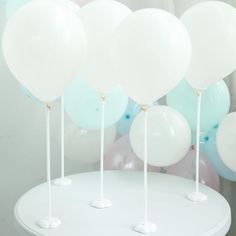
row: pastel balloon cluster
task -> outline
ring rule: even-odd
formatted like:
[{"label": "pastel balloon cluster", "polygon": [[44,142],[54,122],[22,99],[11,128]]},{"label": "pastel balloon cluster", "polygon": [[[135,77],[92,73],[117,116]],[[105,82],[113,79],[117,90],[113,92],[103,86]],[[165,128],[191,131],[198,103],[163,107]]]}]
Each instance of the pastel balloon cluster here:
[{"label": "pastel balloon cluster", "polygon": [[[228,115],[230,104],[229,92],[225,82],[221,80],[236,69],[236,13],[234,8],[225,3],[214,1],[199,3],[187,10],[180,19],[164,10],[149,8],[133,12],[126,6],[116,1],[110,0],[93,1],[80,8],[78,4],[69,0],[7,0],[6,13],[8,20],[3,36],[3,51],[8,67],[30,96],[45,103],[51,103],[64,94],[65,102],[65,110],[71,122],[66,131],[66,154],[70,159],[93,163],[98,162],[99,132],[101,125],[101,111],[104,103],[105,147],[107,154],[105,164],[107,169],[128,169],[137,170],[142,169],[145,150],[148,155],[149,170],[160,171],[159,167],[169,168],[167,172],[181,175],[193,179],[194,174],[193,159],[195,152],[191,147],[191,131],[196,132],[196,116],[197,104],[196,93],[202,93],[201,112],[201,132],[207,133],[220,124],[216,136],[216,147],[206,141],[203,156],[200,161],[205,164],[202,170],[202,181],[218,190],[218,178],[209,161],[211,161],[220,175],[234,181],[234,173],[228,171],[236,171],[236,136],[235,113]],[[155,105],[156,101],[166,95],[167,106]],[[122,137],[115,143],[116,132]],[[147,138],[147,151],[144,147],[145,134]],[[217,148],[217,161],[213,159]],[[144,134],[144,123],[148,129]]]},{"label": "pastel balloon cluster", "polygon": [[[197,4],[186,11],[181,18],[182,21],[187,29],[191,39],[192,47],[192,56],[190,65],[183,81],[167,95],[167,104],[181,113],[187,120],[192,130],[193,136],[192,143],[195,144],[196,127],[197,97],[201,96],[200,110],[201,116],[200,131],[202,135],[201,140],[201,151],[204,156],[210,160],[218,174],[222,177],[235,182],[236,166],[235,158],[236,154],[235,147],[236,143],[235,139],[236,135],[235,124],[235,113],[228,114],[230,107],[230,97],[228,89],[224,81],[220,81],[235,70],[235,64],[236,48],[233,43],[236,38],[235,31],[231,32],[231,29],[235,27],[236,21],[235,9],[229,5],[218,1],[210,1]],[[211,12],[211,16],[209,18],[209,12]]]}]

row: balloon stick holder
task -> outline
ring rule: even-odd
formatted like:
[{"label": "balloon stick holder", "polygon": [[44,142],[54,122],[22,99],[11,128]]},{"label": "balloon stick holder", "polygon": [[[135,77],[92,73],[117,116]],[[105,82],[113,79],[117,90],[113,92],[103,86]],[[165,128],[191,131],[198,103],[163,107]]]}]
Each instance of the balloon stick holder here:
[{"label": "balloon stick holder", "polygon": [[146,234],[156,232],[157,228],[156,224],[149,222],[143,222],[136,224],[133,229],[135,229],[133,230],[139,233]]},{"label": "balloon stick holder", "polygon": [[200,133],[201,115],[201,105],[202,91],[200,90],[196,90],[197,104],[197,116],[196,139],[196,169],[195,192],[193,192],[188,195],[188,199],[191,201],[196,202],[203,202],[207,200],[207,196],[199,191],[199,172],[200,146]]},{"label": "balloon stick holder", "polygon": [[65,144],[65,125],[64,117],[65,119],[64,108],[64,96],[62,96],[61,99],[61,177],[53,181],[53,183],[54,185],[63,187],[66,186],[71,185],[72,183],[71,179],[65,177],[65,163],[64,165],[65,159],[65,148],[64,150]]},{"label": "balloon stick holder", "polygon": [[54,217],[52,217],[52,195],[51,176],[51,156],[50,151],[51,153],[50,146],[50,116],[51,106],[48,104],[46,104],[46,146],[47,166],[47,177],[48,197],[48,216],[38,221],[37,224],[40,228],[47,229],[53,229],[58,227],[61,223],[62,222],[58,219]]},{"label": "balloon stick holder", "polygon": [[156,224],[148,221],[148,201],[147,176],[147,164],[148,150],[147,145],[148,135],[147,124],[148,126],[147,117],[148,107],[144,105],[141,108],[144,113],[144,222],[139,223],[134,226],[133,229],[135,231],[139,233],[146,234],[155,232],[157,229],[157,228]]},{"label": "balloon stick holder", "polygon": [[58,219],[54,217],[45,217],[45,218],[38,221],[37,224],[40,228],[45,229],[54,229],[61,225],[61,221]]},{"label": "balloon stick holder", "polygon": [[90,206],[95,208],[100,209],[108,208],[112,206],[112,201],[104,198],[104,142],[105,124],[105,106],[106,96],[105,94],[101,94],[101,116],[101,137],[100,162],[100,199],[95,200],[90,203]]}]

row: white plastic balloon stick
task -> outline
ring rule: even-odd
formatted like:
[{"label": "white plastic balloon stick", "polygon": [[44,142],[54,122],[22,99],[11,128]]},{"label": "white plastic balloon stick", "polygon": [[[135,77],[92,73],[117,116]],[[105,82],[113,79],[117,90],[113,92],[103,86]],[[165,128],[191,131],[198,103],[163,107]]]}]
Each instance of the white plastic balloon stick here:
[{"label": "white plastic balloon stick", "polygon": [[195,192],[192,193],[188,195],[189,200],[196,202],[202,202],[207,200],[207,196],[199,191],[199,167],[200,149],[200,134],[201,116],[201,102],[202,92],[201,90],[197,90],[196,92],[197,102],[197,115],[196,134],[196,179],[195,188]]},{"label": "white plastic balloon stick", "polygon": [[147,113],[148,112],[144,111],[145,116],[144,131],[144,197],[145,201],[144,206],[144,215],[145,223],[145,227],[147,227],[148,217],[148,200],[147,183],[147,150],[148,152],[147,147]]},{"label": "white plastic balloon stick", "polygon": [[45,218],[38,221],[37,224],[40,227],[44,229],[50,229],[57,228],[61,223],[62,222],[58,219],[52,216],[52,197],[51,178],[51,158],[50,151],[51,153],[50,146],[50,116],[51,106],[48,104],[46,104],[46,146],[47,166],[47,176],[48,196],[48,217],[45,217]]},{"label": "white plastic balloon stick", "polygon": [[147,107],[143,105],[142,109],[144,113],[144,222],[139,223],[134,226],[134,231],[145,234],[155,232],[157,228],[155,224],[148,221],[148,194],[147,185],[148,187],[147,178],[147,167],[148,149],[148,131],[147,127],[148,123],[147,118]]},{"label": "white plastic balloon stick", "polygon": [[65,131],[64,112],[64,96],[62,96],[61,99],[61,178],[55,180],[54,183],[55,185],[60,186],[67,186],[71,184],[72,183],[71,179],[67,178],[65,178],[65,166],[64,162],[65,158],[65,138],[64,140],[65,135]]},{"label": "white plastic balloon stick", "polygon": [[105,94],[101,94],[101,140],[100,159],[100,199],[93,201],[90,205],[95,208],[101,209],[108,208],[112,206],[112,202],[109,200],[104,198],[104,142],[105,124],[105,104],[106,96]]}]

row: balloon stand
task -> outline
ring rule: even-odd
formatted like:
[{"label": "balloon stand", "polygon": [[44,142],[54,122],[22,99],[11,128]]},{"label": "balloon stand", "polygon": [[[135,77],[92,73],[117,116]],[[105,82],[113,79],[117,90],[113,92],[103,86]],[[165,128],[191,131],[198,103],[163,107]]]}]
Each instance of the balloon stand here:
[{"label": "balloon stand", "polygon": [[40,228],[46,229],[50,229],[57,228],[61,223],[62,222],[58,219],[52,216],[52,195],[51,176],[51,155],[50,133],[50,118],[51,106],[48,104],[46,104],[46,147],[47,167],[47,184],[48,204],[48,216],[38,221],[37,224]]},{"label": "balloon stand", "polygon": [[133,229],[134,229],[134,231],[144,234],[156,232],[157,228],[156,224],[153,223],[148,221],[148,188],[147,171],[147,167],[148,149],[148,141],[147,139],[148,135],[148,131],[147,127],[148,123],[147,119],[148,111],[148,107],[146,106],[142,106],[142,108],[141,108],[144,113],[144,172],[143,170],[144,178],[144,222],[136,224]]},{"label": "balloon stand", "polygon": [[[208,96],[206,103],[202,99],[202,89],[208,88],[229,75],[236,69],[236,12],[234,7],[220,1],[205,1],[187,9],[181,16],[178,11],[178,17],[158,7],[149,7],[133,11],[118,1],[92,1],[81,8],[71,1],[38,0],[34,1],[24,0],[19,2],[28,3],[16,10],[11,18],[8,9],[16,1],[10,0],[6,4],[6,24],[2,33],[2,50],[5,61],[12,74],[35,98],[46,103],[46,138],[47,182],[35,187],[23,195],[15,206],[15,217],[18,224],[25,232],[24,236],[72,236],[76,235],[89,236],[93,235],[102,236],[134,236],[140,234],[188,236],[220,236],[227,235],[231,222],[231,211],[228,202],[216,191],[200,183],[200,170],[204,173],[202,166],[200,152],[200,130],[209,131],[223,120],[219,119],[208,102],[213,101],[217,111],[222,106]],[[142,112],[133,119],[127,116],[130,121],[129,131],[129,142],[132,150],[139,160],[144,159],[143,171],[106,171],[106,161],[104,154],[106,150],[105,127],[114,126],[114,141],[119,120],[125,111],[128,98],[132,99],[138,104],[146,104],[141,107]],[[82,152],[71,150],[78,158],[83,157],[89,164],[92,148],[95,153],[96,163],[100,153],[100,171],[77,174],[65,177],[65,137],[69,137],[65,131],[65,109],[78,130],[72,129],[73,137],[69,140],[76,148],[80,147],[77,137],[81,137],[80,132],[100,135],[101,143],[97,142],[95,135],[91,139],[98,147],[90,143],[84,136],[82,150],[88,143],[88,148]],[[51,152],[50,131],[51,107],[49,103],[54,101],[61,96],[61,175],[59,179],[51,181]],[[217,132],[216,141],[217,150],[223,162],[235,174],[236,170],[235,153],[235,114],[222,122]],[[187,156],[191,142],[191,129],[196,131],[196,152],[191,160],[196,161],[196,169],[192,162],[189,169],[194,169],[195,181],[172,175],[148,171],[149,165],[159,169],[159,167],[175,168]],[[196,99],[192,91],[190,96],[181,96],[181,102],[173,102],[191,115],[190,119],[179,110],[164,105],[150,108],[146,105],[167,95],[175,88],[184,77],[192,89],[196,89]],[[200,110],[207,107],[215,117],[208,130],[205,126],[208,120]],[[100,94],[101,104],[95,91],[112,91],[108,99],[105,93]],[[111,87],[120,85],[122,90],[113,92]],[[104,197],[104,178],[106,183],[106,193],[112,201]],[[214,93],[222,100],[223,91]],[[190,105],[185,108],[184,101],[190,101]],[[85,82],[74,79],[84,77]],[[97,197],[94,202],[88,202],[91,198]],[[186,89],[179,88],[182,95]],[[102,107],[97,110],[97,101]],[[142,222],[137,224],[140,215]],[[197,99],[197,110],[194,106]],[[222,108],[223,118],[226,115]],[[109,99],[114,96],[114,102]],[[92,133],[99,128],[102,130]],[[93,208],[106,210],[100,211]]]},{"label": "balloon stand", "polygon": [[104,198],[104,144],[105,126],[105,106],[106,96],[105,94],[101,94],[101,139],[100,158],[100,199],[95,200],[90,203],[90,206],[95,208],[100,209],[108,208],[112,206],[112,201]]},{"label": "balloon stand", "polygon": [[64,96],[62,96],[61,99],[61,178],[59,178],[53,181],[53,184],[59,186],[67,186],[71,184],[73,184],[72,183],[71,179],[67,178],[65,178],[65,166],[64,162],[65,158],[65,124],[64,103]]},{"label": "balloon stand", "polygon": [[203,202],[207,200],[207,195],[204,194],[199,191],[199,170],[200,152],[200,132],[201,126],[200,128],[201,122],[201,105],[202,91],[200,90],[196,90],[197,104],[197,108],[196,131],[196,173],[195,188],[195,192],[193,192],[188,195],[188,199],[194,202]]}]

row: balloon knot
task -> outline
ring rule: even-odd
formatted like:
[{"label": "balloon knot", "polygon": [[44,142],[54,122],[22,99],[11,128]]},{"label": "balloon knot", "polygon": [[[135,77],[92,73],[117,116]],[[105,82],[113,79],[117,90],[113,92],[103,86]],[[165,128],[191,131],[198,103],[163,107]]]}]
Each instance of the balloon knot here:
[{"label": "balloon knot", "polygon": [[50,103],[46,103],[46,106],[48,110],[51,110],[51,106]]},{"label": "balloon knot", "polygon": [[200,89],[196,89],[196,96],[198,96],[199,97],[201,93],[201,90]]},{"label": "balloon knot", "polygon": [[106,99],[106,94],[105,93],[101,93],[100,96],[102,101],[105,101]]},{"label": "balloon knot", "polygon": [[146,105],[141,105],[141,110],[145,112],[148,110],[148,106]]}]

